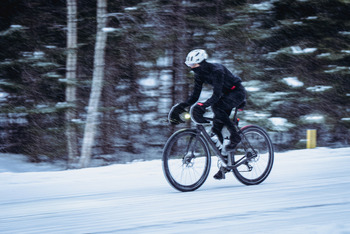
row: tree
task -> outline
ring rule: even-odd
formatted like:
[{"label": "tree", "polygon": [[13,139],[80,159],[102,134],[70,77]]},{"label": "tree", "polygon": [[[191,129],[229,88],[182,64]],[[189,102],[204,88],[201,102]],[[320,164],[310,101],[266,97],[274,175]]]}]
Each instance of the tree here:
[{"label": "tree", "polygon": [[1,106],[1,110],[6,126],[2,131],[9,142],[4,150],[8,152],[14,152],[28,155],[31,161],[37,161],[58,158],[66,154],[63,144],[64,134],[64,113],[60,105],[64,100],[64,87],[59,81],[62,76],[65,58],[61,49],[65,47],[65,35],[63,31],[66,14],[65,5],[62,1],[45,1],[41,0],[25,1],[15,1],[5,0],[0,11],[1,22],[0,43],[0,83],[1,89],[6,95],[6,100]]},{"label": "tree", "polygon": [[[319,135],[318,141],[320,145],[337,144],[348,141],[348,121],[344,117],[348,115],[345,108],[350,87],[346,81],[349,75],[349,55],[348,50],[350,46],[348,33],[350,29],[349,12],[350,6],[348,1],[338,0],[325,0],[321,1],[313,0],[306,1],[288,0],[279,0],[264,6],[260,5],[260,13],[265,8],[265,16],[260,18],[260,22],[256,26],[254,32],[255,47],[260,53],[258,57],[259,62],[264,65],[260,72],[261,76],[259,78],[264,86],[264,92],[255,92],[252,96],[260,105],[260,109],[268,110],[271,117],[283,118],[288,121],[284,126],[284,131],[294,134],[294,138],[287,143],[286,148],[294,144],[305,147],[305,142],[298,141],[305,135],[305,129],[309,128],[318,129]],[[264,103],[257,99],[269,94],[270,98],[266,98]],[[279,131],[267,122],[266,126],[273,131]],[[279,93],[278,97],[272,93]]]},{"label": "tree", "polygon": [[76,0],[67,0],[67,49],[66,72],[66,102],[68,106],[65,117],[66,125],[67,153],[68,151],[68,167],[72,166],[72,164],[77,163],[78,152],[77,143],[77,132],[73,120],[76,119],[76,87],[77,81],[76,77],[77,69],[77,4]]},{"label": "tree", "polygon": [[92,153],[92,150],[97,129],[99,110],[98,110],[103,84],[105,61],[104,57],[107,37],[107,33],[104,29],[106,28],[107,22],[107,0],[97,0],[97,30],[95,47],[94,62],[94,67],[92,85],[89,101],[87,116],[85,127],[83,140],[80,161],[79,160],[80,167],[87,167],[90,161]]}]

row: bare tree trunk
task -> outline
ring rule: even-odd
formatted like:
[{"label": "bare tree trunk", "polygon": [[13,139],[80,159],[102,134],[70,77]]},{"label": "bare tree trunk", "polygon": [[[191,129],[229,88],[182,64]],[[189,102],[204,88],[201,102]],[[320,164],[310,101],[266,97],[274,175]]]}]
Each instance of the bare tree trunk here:
[{"label": "bare tree trunk", "polygon": [[94,67],[92,85],[89,102],[87,117],[85,127],[82,147],[80,161],[79,160],[80,167],[87,167],[90,161],[95,138],[99,112],[98,111],[98,107],[101,95],[103,85],[104,71],[104,59],[107,36],[107,32],[103,30],[106,26],[107,20],[106,12],[107,14],[107,0],[98,0],[97,5],[97,31],[95,47],[94,62]]},{"label": "bare tree trunk", "polygon": [[73,123],[72,120],[76,118],[76,82],[77,60],[77,4],[76,0],[67,0],[67,50],[66,73],[66,101],[68,105],[68,108],[65,115],[66,123],[66,138],[67,142],[68,162],[68,167],[72,167],[74,164],[78,162],[77,135],[76,128]]}]

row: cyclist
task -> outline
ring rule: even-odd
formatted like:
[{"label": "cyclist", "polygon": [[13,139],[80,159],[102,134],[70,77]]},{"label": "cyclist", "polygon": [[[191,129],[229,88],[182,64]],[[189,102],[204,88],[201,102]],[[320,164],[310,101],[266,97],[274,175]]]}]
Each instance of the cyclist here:
[{"label": "cyclist", "polygon": [[[229,117],[233,108],[238,107],[243,108],[245,101],[245,89],[241,83],[241,78],[233,74],[223,65],[216,63],[210,63],[206,61],[208,56],[205,50],[201,49],[196,49],[189,52],[186,58],[185,64],[192,69],[195,74],[195,84],[191,96],[186,101],[179,104],[179,108],[185,108],[191,106],[197,102],[201,93],[203,84],[210,84],[213,88],[213,92],[211,97],[203,103],[199,102],[192,108],[192,115],[195,120],[200,123],[206,122],[203,115],[208,107],[210,106],[214,114],[212,134],[216,134],[222,145],[223,143],[223,139],[222,130],[225,125],[230,134],[230,143],[225,146],[226,151],[233,151],[241,139],[237,132],[233,123]],[[225,174],[227,171],[222,167],[214,176],[215,179],[225,179]]]}]

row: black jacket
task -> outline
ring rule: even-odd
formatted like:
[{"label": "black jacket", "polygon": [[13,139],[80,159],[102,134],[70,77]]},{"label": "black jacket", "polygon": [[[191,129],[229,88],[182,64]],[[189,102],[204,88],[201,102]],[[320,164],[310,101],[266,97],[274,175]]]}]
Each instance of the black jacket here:
[{"label": "black jacket", "polygon": [[233,86],[239,86],[241,83],[241,78],[233,74],[224,66],[220,64],[216,63],[209,63],[203,60],[199,67],[192,69],[195,73],[195,83],[193,91],[191,96],[186,100],[186,104],[190,106],[194,104],[199,98],[202,89],[203,83],[209,84],[213,86],[213,93],[211,97],[203,104],[204,107],[208,107],[216,103],[225,93],[230,92]]}]

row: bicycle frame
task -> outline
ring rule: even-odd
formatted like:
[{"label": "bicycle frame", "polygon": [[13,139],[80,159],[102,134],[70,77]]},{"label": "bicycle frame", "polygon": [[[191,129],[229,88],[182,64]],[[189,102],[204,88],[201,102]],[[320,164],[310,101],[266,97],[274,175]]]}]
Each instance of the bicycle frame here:
[{"label": "bicycle frame", "polygon": [[[232,152],[229,153],[227,163],[225,162],[226,160],[214,143],[211,139],[205,128],[202,124],[197,124],[196,126],[196,130],[198,135],[202,134],[212,149],[213,149],[217,156],[223,166],[229,169],[233,169],[247,162],[248,160],[247,156],[245,156],[240,159],[236,162],[235,163],[232,156]],[[250,147],[254,153],[255,156],[257,154],[254,148],[253,148],[248,140],[242,132],[242,131],[238,126],[237,113],[238,109],[236,107],[233,119],[236,128],[238,133],[242,136],[243,140],[244,141],[243,146],[246,152]],[[211,118],[206,118],[207,120],[212,121],[214,120]]]}]

